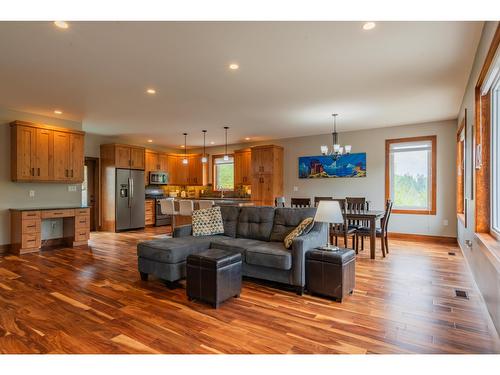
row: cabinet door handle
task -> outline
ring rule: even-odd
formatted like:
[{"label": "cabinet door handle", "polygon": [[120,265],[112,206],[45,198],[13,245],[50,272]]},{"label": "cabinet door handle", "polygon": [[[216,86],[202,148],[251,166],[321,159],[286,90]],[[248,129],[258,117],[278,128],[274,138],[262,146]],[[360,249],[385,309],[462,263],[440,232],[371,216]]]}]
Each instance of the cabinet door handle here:
[{"label": "cabinet door handle", "polygon": [[73,179],[74,175],[74,171],[72,168],[71,172],[71,176]]},{"label": "cabinet door handle", "polygon": [[65,177],[68,177],[68,171],[69,170],[65,169]]},{"label": "cabinet door handle", "polygon": [[31,225],[27,226],[27,228],[34,228],[37,226],[35,225]]},{"label": "cabinet door handle", "polygon": [[36,168],[38,169],[38,176],[40,176],[40,168]]}]

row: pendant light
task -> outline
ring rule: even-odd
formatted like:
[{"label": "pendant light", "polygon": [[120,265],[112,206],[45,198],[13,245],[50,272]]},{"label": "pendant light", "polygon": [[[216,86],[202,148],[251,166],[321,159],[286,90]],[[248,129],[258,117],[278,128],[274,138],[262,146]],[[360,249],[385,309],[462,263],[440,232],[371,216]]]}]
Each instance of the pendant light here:
[{"label": "pendant light", "polygon": [[206,134],[207,130],[202,130],[203,134],[203,154],[201,160],[202,163],[207,163],[208,159],[207,158],[205,148],[206,150]]},{"label": "pendant light", "polygon": [[321,146],[321,151],[322,155],[328,155],[332,156],[336,159],[342,155],[351,153],[352,146],[350,145],[341,146],[339,143],[337,130],[336,129],[336,119],[338,115],[337,113],[332,114],[333,118],[333,124],[334,126],[332,134],[332,149],[329,151],[328,146],[324,145]]},{"label": "pendant light", "polygon": [[183,133],[184,137],[184,157],[182,161],[182,163],[186,165],[188,164],[187,149],[187,133]]},{"label": "pendant light", "polygon": [[227,151],[227,132],[229,128],[230,127],[226,126],[224,127],[225,131],[225,153],[223,159],[224,161],[228,161],[229,159],[229,157]]}]

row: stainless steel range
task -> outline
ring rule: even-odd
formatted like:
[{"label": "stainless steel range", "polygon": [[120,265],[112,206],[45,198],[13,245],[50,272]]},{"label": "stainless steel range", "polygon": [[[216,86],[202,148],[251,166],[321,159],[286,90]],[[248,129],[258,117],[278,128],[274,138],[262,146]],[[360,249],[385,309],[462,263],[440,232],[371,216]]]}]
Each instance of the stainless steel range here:
[{"label": "stainless steel range", "polygon": [[161,212],[160,199],[167,198],[163,191],[160,187],[150,185],[145,188],[145,195],[146,199],[155,199],[155,226],[160,226],[171,225],[172,221],[172,217],[169,215],[163,215]]}]

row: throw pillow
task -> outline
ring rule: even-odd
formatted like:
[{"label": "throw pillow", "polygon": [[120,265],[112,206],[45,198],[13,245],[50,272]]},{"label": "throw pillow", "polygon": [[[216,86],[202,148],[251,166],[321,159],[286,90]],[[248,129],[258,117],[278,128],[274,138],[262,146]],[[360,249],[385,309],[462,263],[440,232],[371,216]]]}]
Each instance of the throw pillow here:
[{"label": "throw pillow", "polygon": [[313,219],[314,218],[311,217],[304,219],[295,229],[286,236],[284,240],[284,244],[285,248],[289,249],[291,246],[293,242],[293,240],[301,235],[305,232],[307,233],[307,231],[306,230],[311,228],[311,224],[313,223]]},{"label": "throw pillow", "polygon": [[210,208],[206,209],[202,209],[193,211],[192,218],[192,232],[193,236],[202,236],[220,234],[224,233],[223,221],[222,220],[221,210],[219,206],[217,206]]}]

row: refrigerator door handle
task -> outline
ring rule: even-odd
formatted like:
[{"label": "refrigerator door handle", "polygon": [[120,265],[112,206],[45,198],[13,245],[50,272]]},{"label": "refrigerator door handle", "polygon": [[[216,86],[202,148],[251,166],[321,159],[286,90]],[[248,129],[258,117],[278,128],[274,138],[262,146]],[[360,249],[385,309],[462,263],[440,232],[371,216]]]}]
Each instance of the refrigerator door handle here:
[{"label": "refrigerator door handle", "polygon": [[130,179],[131,185],[131,198],[133,201],[134,197],[134,179],[132,178]]},{"label": "refrigerator door handle", "polygon": [[132,179],[130,178],[128,178],[128,188],[129,192],[128,197],[128,206],[130,209],[131,205],[132,191]]}]

